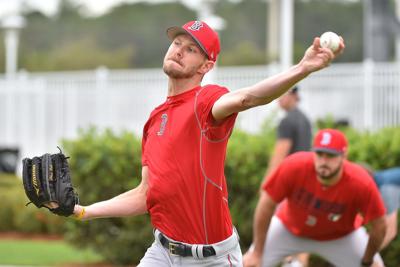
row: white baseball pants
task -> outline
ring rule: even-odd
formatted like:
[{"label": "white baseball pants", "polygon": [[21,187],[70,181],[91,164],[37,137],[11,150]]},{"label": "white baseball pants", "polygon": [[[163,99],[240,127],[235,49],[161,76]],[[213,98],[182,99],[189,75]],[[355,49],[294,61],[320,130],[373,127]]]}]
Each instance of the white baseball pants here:
[{"label": "white baseball pants", "polygon": [[144,256],[137,267],[176,267],[180,266],[191,267],[243,267],[242,254],[239,244],[239,238],[235,230],[230,237],[218,243],[212,244],[216,252],[217,255],[203,258],[185,257],[170,254],[169,250],[162,246],[158,238],[159,231],[155,229],[155,240],[150,248],[148,248]]}]

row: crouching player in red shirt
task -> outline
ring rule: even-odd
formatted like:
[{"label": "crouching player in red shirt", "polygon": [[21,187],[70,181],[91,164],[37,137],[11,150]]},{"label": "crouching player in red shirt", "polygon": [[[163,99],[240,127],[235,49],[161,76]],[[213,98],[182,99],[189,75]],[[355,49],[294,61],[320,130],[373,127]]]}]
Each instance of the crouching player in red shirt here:
[{"label": "crouching player in red shirt", "polygon": [[[376,185],[373,180],[363,168],[347,160],[346,161],[347,141],[343,133],[337,130],[325,129],[318,132],[314,140],[313,152],[299,152],[287,157],[272,174],[264,185],[255,213],[253,229],[253,245],[244,257],[244,263],[246,267],[254,266],[273,267],[287,256],[305,252],[318,254],[336,266],[345,267],[370,266],[384,266],[383,262],[378,253],[386,230],[384,205]],[[371,225],[368,235],[358,219],[361,214],[363,222]],[[281,203],[278,208],[275,212],[278,203]]]}]

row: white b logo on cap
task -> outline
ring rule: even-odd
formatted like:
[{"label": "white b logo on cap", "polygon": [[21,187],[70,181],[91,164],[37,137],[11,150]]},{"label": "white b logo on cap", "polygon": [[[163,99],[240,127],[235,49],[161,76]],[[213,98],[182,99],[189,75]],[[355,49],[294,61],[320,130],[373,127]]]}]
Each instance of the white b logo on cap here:
[{"label": "white b logo on cap", "polygon": [[202,28],[203,26],[202,22],[198,21],[196,21],[188,28],[193,31],[197,31],[200,30],[201,26]]},{"label": "white b logo on cap", "polygon": [[332,135],[328,132],[323,132],[322,134],[322,138],[320,142],[321,145],[329,145],[331,143]]}]

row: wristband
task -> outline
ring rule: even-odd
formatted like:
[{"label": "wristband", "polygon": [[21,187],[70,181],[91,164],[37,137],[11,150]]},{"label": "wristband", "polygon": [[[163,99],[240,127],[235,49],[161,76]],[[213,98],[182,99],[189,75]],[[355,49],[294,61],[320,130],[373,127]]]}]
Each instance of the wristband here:
[{"label": "wristband", "polygon": [[82,208],[81,212],[77,215],[74,217],[78,220],[82,220],[83,216],[84,218],[85,212],[85,207],[82,207]]},{"label": "wristband", "polygon": [[373,264],[373,260],[369,261],[366,261],[362,260],[361,262],[361,266],[364,267],[369,267]]}]

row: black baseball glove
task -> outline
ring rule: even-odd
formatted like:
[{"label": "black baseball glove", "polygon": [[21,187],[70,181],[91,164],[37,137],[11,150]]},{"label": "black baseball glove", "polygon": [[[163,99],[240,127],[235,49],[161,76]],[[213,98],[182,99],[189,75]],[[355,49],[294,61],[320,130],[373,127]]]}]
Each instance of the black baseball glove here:
[{"label": "black baseball glove", "polygon": [[39,157],[27,158],[23,159],[23,183],[26,194],[30,201],[27,205],[32,203],[39,208],[45,207],[55,214],[63,216],[70,216],[73,212],[75,204],[79,204],[79,199],[77,194],[74,190],[71,180],[70,172],[67,159],[59,147],[60,152],[56,154],[49,154],[47,153]]}]

